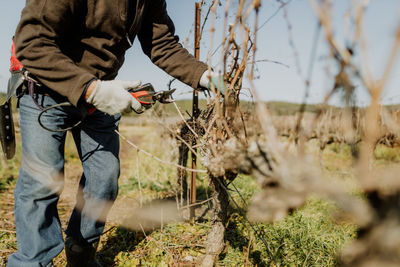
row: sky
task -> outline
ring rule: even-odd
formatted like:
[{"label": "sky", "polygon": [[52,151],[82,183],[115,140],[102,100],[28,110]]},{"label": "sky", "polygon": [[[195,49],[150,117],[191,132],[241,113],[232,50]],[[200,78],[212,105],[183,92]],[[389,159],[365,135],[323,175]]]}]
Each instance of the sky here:
[{"label": "sky", "polygon": [[[257,60],[269,60],[257,63],[257,78],[254,83],[256,91],[263,101],[284,101],[301,103],[304,98],[305,89],[304,82],[308,67],[315,33],[317,26],[317,19],[307,0],[292,0],[287,9],[287,16],[291,25],[291,35],[297,52],[301,75],[296,65],[296,57],[293,49],[289,44],[289,36],[287,23],[282,9],[258,31],[257,52]],[[400,21],[400,0],[371,0],[364,21],[364,27],[373,74],[375,78],[381,77],[394,40],[395,33]],[[142,53],[139,42],[136,40],[133,47],[126,53],[126,60],[116,79],[133,80],[140,80],[144,83],[151,82],[157,90],[165,90],[171,77],[151,63],[149,59]],[[20,17],[20,13],[25,4],[24,0],[0,0],[0,18],[1,22],[0,33],[0,91],[5,92],[7,86],[11,40]],[[319,36],[313,74],[311,81],[310,92],[307,103],[321,103],[325,95],[332,87],[333,81],[328,76],[326,71],[328,50],[324,41],[325,33],[321,32]],[[191,53],[193,49],[194,0],[166,0],[169,14],[175,24],[176,32],[183,42],[190,36],[189,42],[184,44]],[[335,36],[343,48],[346,43],[344,32],[344,15],[348,8],[351,0],[335,0],[334,5],[333,21]],[[400,103],[400,64],[396,64],[382,98],[383,103],[388,104]],[[206,62],[210,46],[213,50],[218,46],[222,36],[223,17],[217,15],[215,39],[211,47],[210,40],[209,24],[206,25],[201,44],[201,60]],[[263,0],[259,18],[260,26],[271,17],[279,7],[277,0]],[[177,81],[174,85],[178,90],[175,94],[175,98],[191,98],[191,89]],[[357,84],[357,104],[366,106],[369,102],[369,97],[362,85]],[[210,63],[216,71],[220,68],[219,63],[220,55],[218,51]],[[340,105],[342,103],[340,94],[331,99],[330,104]],[[250,94],[244,89],[243,98],[247,99]],[[218,8],[218,13],[223,14],[224,6]],[[202,15],[205,15],[208,8],[204,7]],[[283,64],[275,64],[267,61],[277,61]],[[249,87],[248,83],[244,82],[244,88]],[[232,0],[233,4],[238,1]]]}]

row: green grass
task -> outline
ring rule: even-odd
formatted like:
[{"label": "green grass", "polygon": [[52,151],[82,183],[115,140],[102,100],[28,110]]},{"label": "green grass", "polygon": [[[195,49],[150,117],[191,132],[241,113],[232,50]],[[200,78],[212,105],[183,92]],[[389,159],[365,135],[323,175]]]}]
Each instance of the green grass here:
[{"label": "green grass", "polygon": [[[334,266],[336,263],[336,254],[345,243],[354,238],[356,229],[354,225],[348,224],[337,224],[332,216],[338,209],[331,203],[322,199],[313,198],[309,200],[305,206],[288,216],[284,220],[271,224],[255,224],[261,231],[261,235],[270,247],[276,262],[273,262],[271,254],[267,252],[265,245],[253,231],[243,216],[238,212],[234,212],[230,218],[226,235],[227,245],[226,250],[220,257],[220,265],[227,266],[242,266],[247,263],[253,266],[269,266],[272,264],[283,266]],[[246,192],[245,197],[247,201],[251,199],[252,194],[260,190],[251,177],[240,176],[234,183],[240,192]],[[241,203],[238,198],[237,203]]]},{"label": "green grass", "polygon": [[247,261],[258,266],[268,266],[272,264],[283,266],[336,266],[336,254],[343,245],[355,236],[355,227],[347,224],[341,225],[335,223],[331,216],[335,209],[333,205],[325,201],[318,199],[312,199],[303,207],[281,221],[273,224],[258,224],[263,236],[270,247],[276,262],[273,261],[271,254],[267,252],[266,248],[261,240],[257,239],[254,233],[246,227],[244,219],[238,215],[231,218],[231,222],[229,226],[227,235],[230,246],[228,248],[226,253],[221,261],[225,266],[230,266],[241,259],[239,266]]},{"label": "green grass", "polygon": [[197,257],[203,254],[205,251],[203,244],[209,228],[205,225],[193,225],[186,223],[174,223],[166,226],[161,230],[155,231],[148,235],[138,233],[134,234],[120,229],[116,231],[116,236],[119,240],[121,234],[126,237],[129,236],[128,242],[132,242],[132,240],[138,244],[135,246],[131,246],[131,250],[119,251],[113,260],[116,266],[170,266],[178,262],[183,262],[186,257]]},{"label": "green grass", "polygon": [[11,252],[16,250],[17,249],[17,245],[15,237],[15,233],[6,232],[0,231],[0,251],[7,251]]}]

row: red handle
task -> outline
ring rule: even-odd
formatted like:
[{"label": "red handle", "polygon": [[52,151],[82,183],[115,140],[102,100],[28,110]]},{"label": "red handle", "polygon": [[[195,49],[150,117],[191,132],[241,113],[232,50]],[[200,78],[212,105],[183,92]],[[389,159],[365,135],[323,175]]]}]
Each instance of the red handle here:
[{"label": "red handle", "polygon": [[15,52],[15,43],[13,39],[12,41],[11,53],[10,64],[10,71],[12,72],[16,71],[20,71],[23,67],[23,66],[19,60],[17,58]]},{"label": "red handle", "polygon": [[134,91],[136,92],[131,92],[131,95],[137,99],[142,105],[151,105],[153,102],[152,94],[151,96],[148,91]]}]

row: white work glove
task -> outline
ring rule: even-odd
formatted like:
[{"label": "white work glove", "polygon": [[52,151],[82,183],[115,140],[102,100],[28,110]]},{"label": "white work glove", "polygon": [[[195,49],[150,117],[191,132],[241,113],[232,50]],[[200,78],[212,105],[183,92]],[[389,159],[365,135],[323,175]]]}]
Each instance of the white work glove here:
[{"label": "white work glove", "polygon": [[114,115],[123,112],[129,112],[133,110],[137,113],[142,113],[145,109],[127,90],[132,88],[136,88],[141,85],[141,81],[124,81],[118,80],[106,81],[96,80],[96,86],[93,91],[90,95],[86,100],[87,103],[94,105],[97,109],[110,115]]},{"label": "white work glove", "polygon": [[216,73],[212,71],[210,73],[208,70],[204,72],[200,79],[199,84],[202,87],[206,89],[211,90],[212,86],[211,84],[213,84],[214,88],[221,93],[222,96],[224,96],[227,86],[224,82],[223,76]]}]

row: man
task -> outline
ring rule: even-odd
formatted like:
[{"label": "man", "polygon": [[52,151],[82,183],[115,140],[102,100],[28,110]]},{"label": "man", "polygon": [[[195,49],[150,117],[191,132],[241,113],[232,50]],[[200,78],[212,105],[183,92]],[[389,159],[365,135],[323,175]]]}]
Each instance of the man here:
[{"label": "man", "polygon": [[32,96],[24,94],[19,100],[20,123],[22,143],[22,156],[20,173],[15,192],[15,216],[18,251],[9,257],[7,266],[52,266],[52,259],[62,251],[64,243],[57,211],[57,203],[63,186],[64,148],[66,132],[50,132],[40,127],[37,119],[42,107],[48,107],[68,100],[74,106],[52,109],[42,118],[42,122],[54,129],[63,128],[81,119],[89,104],[95,106],[97,111],[85,117],[83,124],[72,131],[84,171],[82,176],[76,205],[69,222],[65,244],[68,266],[100,266],[94,257],[97,242],[104,228],[104,219],[110,209],[108,203],[117,197],[119,169],[119,137],[115,134],[122,111],[133,110],[140,113],[143,109],[138,101],[125,90],[139,86],[140,82],[114,80],[124,61],[124,54],[137,36],[144,52],[158,67],[194,88],[210,86],[208,75],[214,77],[211,81],[219,80],[215,74],[208,74],[206,65],[198,61],[183,48],[174,34],[174,25],[167,14],[165,0],[27,0],[15,35],[16,55],[30,75],[40,83]]}]

